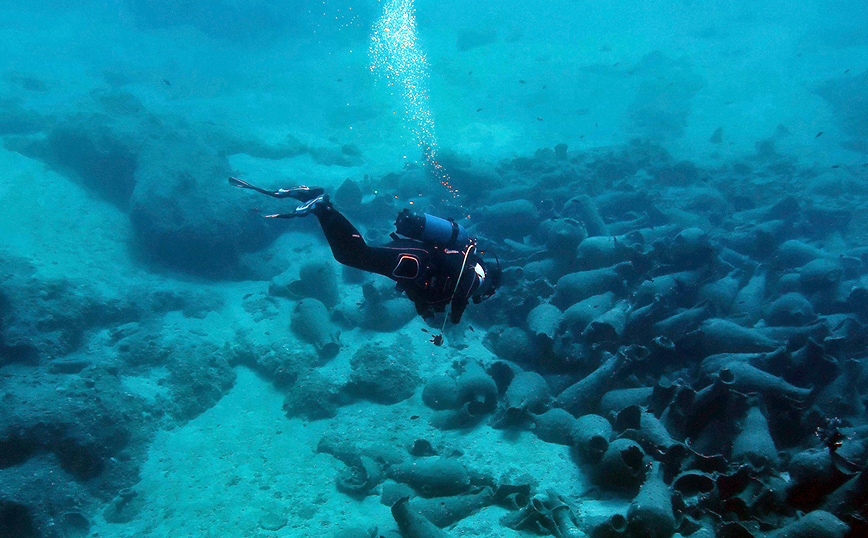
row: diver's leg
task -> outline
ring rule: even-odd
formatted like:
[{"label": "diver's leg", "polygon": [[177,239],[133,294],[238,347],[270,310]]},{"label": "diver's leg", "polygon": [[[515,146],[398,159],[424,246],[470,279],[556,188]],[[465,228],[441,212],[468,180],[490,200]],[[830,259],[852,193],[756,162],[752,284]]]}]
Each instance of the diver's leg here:
[{"label": "diver's leg", "polygon": [[359,232],[349,221],[346,217],[334,208],[331,203],[327,203],[318,208],[314,213],[318,219],[326,239],[330,246],[336,261],[342,264],[364,270],[370,270],[366,261],[366,255],[371,248],[366,243]]},{"label": "diver's leg", "polygon": [[368,246],[360,233],[341,212],[336,209],[330,204],[324,204],[316,209],[313,213],[317,218],[336,260],[340,263],[366,271],[377,273],[381,273],[380,265],[375,254],[377,248]]},{"label": "diver's leg", "polygon": [[403,245],[371,246],[367,245],[359,232],[346,218],[329,203],[318,207],[313,212],[318,219],[335,258],[339,263],[362,270],[386,276],[395,279],[395,271],[398,266],[402,256],[413,255],[418,261],[427,254],[424,250]]},{"label": "diver's leg", "polygon": [[289,218],[302,217],[314,212],[316,208],[330,205],[328,196],[323,194],[322,194],[312,199],[311,199],[295,208],[291,213],[263,215],[267,218]]}]

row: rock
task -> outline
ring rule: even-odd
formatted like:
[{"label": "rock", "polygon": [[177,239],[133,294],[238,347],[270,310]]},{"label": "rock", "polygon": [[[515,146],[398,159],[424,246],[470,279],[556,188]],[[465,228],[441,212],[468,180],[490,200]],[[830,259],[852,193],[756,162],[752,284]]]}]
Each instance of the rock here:
[{"label": "rock", "polygon": [[39,278],[36,268],[26,260],[7,254],[0,253],[0,366],[11,363],[24,363],[35,364],[69,354],[77,350],[84,340],[87,333],[100,327],[119,325],[141,319],[148,307],[136,302],[135,293],[126,294],[87,282],[61,277]]},{"label": "rock", "polygon": [[[37,456],[22,464],[9,468],[4,468],[0,475],[0,536],[20,538],[41,538],[45,536],[57,536],[58,524],[63,525],[63,515],[72,511],[70,506],[88,506],[96,502],[94,498],[88,494],[85,487],[63,471],[58,465],[56,458],[48,455]],[[77,525],[67,536],[80,536]]]},{"label": "rock", "polygon": [[351,395],[387,405],[396,403],[410,397],[420,381],[412,347],[408,340],[396,345],[388,345],[382,342],[372,342],[362,345],[355,353],[350,361],[352,371],[346,390]]},{"label": "rock", "polygon": [[341,387],[321,374],[318,370],[311,370],[305,375],[301,376],[291,390],[286,393],[283,408],[288,416],[301,416],[311,420],[318,420],[333,417],[341,404],[345,402],[345,397],[342,393]]},{"label": "rock", "polygon": [[215,343],[179,338],[166,361],[169,372],[168,380],[172,396],[170,412],[175,419],[183,423],[197,416],[217,403],[234,385],[236,376],[221,348]]}]

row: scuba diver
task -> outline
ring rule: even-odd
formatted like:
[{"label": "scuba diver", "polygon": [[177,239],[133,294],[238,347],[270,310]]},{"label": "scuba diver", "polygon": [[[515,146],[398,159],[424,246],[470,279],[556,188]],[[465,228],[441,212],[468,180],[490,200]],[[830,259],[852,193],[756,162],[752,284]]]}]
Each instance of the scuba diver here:
[{"label": "scuba diver", "polygon": [[[315,214],[337,262],[345,265],[391,278],[396,284],[414,303],[419,314],[426,319],[450,306],[449,318],[454,325],[459,322],[469,302],[479,303],[493,295],[500,283],[501,271],[499,260],[492,264],[476,254],[475,241],[462,226],[455,222],[426,214],[416,214],[406,209],[398,215],[391,241],[381,246],[369,246],[359,232],[331,203],[323,188],[301,186],[273,191],[259,188],[234,177],[229,179],[230,185],[251,190],[276,198],[291,198],[303,203],[290,213],[263,215],[268,218],[295,218]],[[440,334],[432,341],[439,346],[442,342],[442,328]]]}]

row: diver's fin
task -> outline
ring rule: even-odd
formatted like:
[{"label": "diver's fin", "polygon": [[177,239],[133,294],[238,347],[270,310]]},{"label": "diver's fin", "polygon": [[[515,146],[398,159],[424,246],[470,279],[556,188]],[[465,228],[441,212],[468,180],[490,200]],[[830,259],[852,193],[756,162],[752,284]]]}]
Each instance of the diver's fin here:
[{"label": "diver's fin", "polygon": [[274,192],[259,188],[252,185],[244,181],[234,177],[230,177],[228,181],[230,185],[240,188],[250,189],[260,193],[275,197],[279,197]]},{"label": "diver's fin", "polygon": [[302,202],[307,202],[323,194],[325,190],[321,187],[316,187],[298,186],[286,189],[281,188],[276,191],[270,191],[252,185],[244,181],[234,177],[229,177],[229,184],[236,187],[248,189],[276,198],[293,198]]}]

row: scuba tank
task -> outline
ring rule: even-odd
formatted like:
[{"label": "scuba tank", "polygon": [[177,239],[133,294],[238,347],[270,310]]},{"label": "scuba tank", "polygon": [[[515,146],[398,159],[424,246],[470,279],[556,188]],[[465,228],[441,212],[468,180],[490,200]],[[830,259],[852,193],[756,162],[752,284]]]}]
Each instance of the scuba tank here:
[{"label": "scuba tank", "polygon": [[464,249],[471,241],[465,228],[451,219],[445,219],[428,214],[421,214],[412,212],[408,209],[404,209],[398,216],[395,223],[396,233],[407,238],[453,249]]}]

